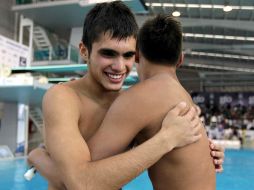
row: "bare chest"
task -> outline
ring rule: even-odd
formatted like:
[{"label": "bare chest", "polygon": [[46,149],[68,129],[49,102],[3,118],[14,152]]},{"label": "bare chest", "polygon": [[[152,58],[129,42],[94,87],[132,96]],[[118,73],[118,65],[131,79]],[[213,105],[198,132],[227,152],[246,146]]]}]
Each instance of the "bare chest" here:
[{"label": "bare chest", "polygon": [[81,134],[86,141],[88,141],[95,133],[100,126],[105,116],[106,112],[104,109],[99,109],[99,108],[97,109],[90,109],[90,110],[83,113],[79,122],[79,129]]},{"label": "bare chest", "polygon": [[92,137],[100,126],[104,118],[108,108],[106,108],[94,103],[88,103],[90,104],[83,105],[83,106],[80,119],[78,124],[80,132],[83,138],[87,141]]}]

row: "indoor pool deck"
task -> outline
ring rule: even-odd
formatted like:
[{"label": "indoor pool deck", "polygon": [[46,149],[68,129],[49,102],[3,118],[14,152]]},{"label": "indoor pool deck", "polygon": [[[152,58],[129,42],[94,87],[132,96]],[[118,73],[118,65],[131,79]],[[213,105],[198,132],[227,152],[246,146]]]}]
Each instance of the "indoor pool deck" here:
[{"label": "indoor pool deck", "polygon": [[[254,150],[226,150],[226,156],[224,166],[224,172],[221,174],[217,174],[217,190],[254,190]],[[23,175],[27,168],[25,159],[17,159],[11,160],[0,161],[0,190],[47,190],[47,182],[38,174],[29,182],[24,179]],[[150,181],[148,180],[147,173],[143,173],[143,174],[134,180],[123,188],[125,190],[153,190]]]}]

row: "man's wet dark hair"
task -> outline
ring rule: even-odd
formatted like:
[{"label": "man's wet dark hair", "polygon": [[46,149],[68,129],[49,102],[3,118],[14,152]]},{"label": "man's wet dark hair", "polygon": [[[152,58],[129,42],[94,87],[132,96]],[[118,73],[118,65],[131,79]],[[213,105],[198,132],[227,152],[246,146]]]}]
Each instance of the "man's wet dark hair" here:
[{"label": "man's wet dark hair", "polygon": [[168,15],[164,15],[160,14],[144,23],[139,32],[138,39],[138,43],[137,45],[142,54],[147,60],[155,63],[175,65],[178,60],[182,50],[182,28],[180,22],[173,17]]},{"label": "man's wet dark hair", "polygon": [[120,40],[125,39],[132,36],[137,38],[138,28],[134,15],[131,11],[125,4],[120,1],[116,1],[108,3],[100,3],[90,10],[85,19],[83,27],[83,32],[82,41],[84,45],[88,48],[89,54],[92,49],[92,44],[98,40],[102,36],[100,35],[108,33],[113,37],[111,38],[116,38]]}]

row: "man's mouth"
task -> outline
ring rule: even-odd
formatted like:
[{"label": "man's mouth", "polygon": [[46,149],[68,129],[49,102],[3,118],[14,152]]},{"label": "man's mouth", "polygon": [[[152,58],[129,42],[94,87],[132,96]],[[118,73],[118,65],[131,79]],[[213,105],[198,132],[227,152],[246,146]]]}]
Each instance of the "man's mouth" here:
[{"label": "man's mouth", "polygon": [[124,80],[125,73],[123,74],[117,74],[109,73],[105,72],[105,73],[108,77],[111,82],[116,83],[122,82],[123,78]]}]

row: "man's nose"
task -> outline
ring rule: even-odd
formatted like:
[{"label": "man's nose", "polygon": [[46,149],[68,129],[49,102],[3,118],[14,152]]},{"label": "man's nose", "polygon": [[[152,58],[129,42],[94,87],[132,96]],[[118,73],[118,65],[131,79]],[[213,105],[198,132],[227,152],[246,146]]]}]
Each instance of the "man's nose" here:
[{"label": "man's nose", "polygon": [[123,71],[125,67],[125,63],[123,59],[124,58],[119,58],[117,59],[116,59],[114,63],[113,63],[111,67],[113,69],[111,70],[118,71]]}]

